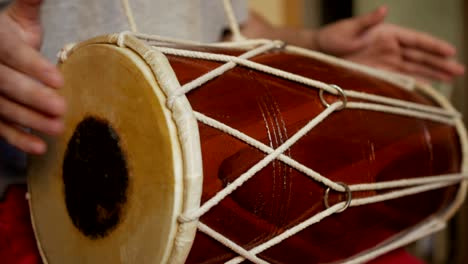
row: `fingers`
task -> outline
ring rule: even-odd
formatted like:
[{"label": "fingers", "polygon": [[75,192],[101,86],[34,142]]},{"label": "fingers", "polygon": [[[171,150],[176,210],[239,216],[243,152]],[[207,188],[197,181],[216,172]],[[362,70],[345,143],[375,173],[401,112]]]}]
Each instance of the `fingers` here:
[{"label": "fingers", "polygon": [[28,108],[0,96],[0,119],[26,127],[32,128],[32,129],[52,135],[56,135],[62,132],[63,128],[63,124],[60,117],[51,117],[32,110]]},{"label": "fingers", "polygon": [[[406,48],[402,50],[403,59],[406,61],[418,64],[428,68],[430,68],[441,73],[441,76],[448,76],[450,77],[462,75],[465,71],[464,66],[453,60],[445,57],[439,56],[419,50],[410,48]],[[446,80],[445,78],[441,80]]]},{"label": "fingers", "polygon": [[398,71],[409,75],[414,77],[418,79],[422,79],[428,81],[428,82],[436,80],[448,82],[453,79],[453,75],[447,73],[438,69],[425,65],[409,61],[406,61],[398,67]]},{"label": "fingers", "polygon": [[374,26],[379,24],[384,21],[386,16],[387,16],[388,11],[388,7],[382,6],[367,14],[360,16],[356,18],[357,24],[356,22],[357,27],[356,29],[357,33],[362,33],[368,29],[373,27]]},{"label": "fingers", "polygon": [[60,116],[65,113],[66,107],[64,99],[58,95],[55,91],[49,88],[25,75],[5,66],[0,64],[0,96],[3,96],[17,103],[30,108],[35,111],[52,116]]},{"label": "fingers", "polygon": [[8,143],[27,153],[36,154],[43,154],[46,150],[46,145],[43,140],[35,136],[24,131],[19,127],[10,123],[0,119],[0,138],[3,138]]},{"label": "fingers", "polygon": [[31,128],[41,132],[54,135],[63,131],[63,124],[61,118],[65,111],[65,102],[52,88],[60,88],[64,82],[61,74],[55,66],[44,58],[40,54],[34,47],[39,48],[42,34],[40,23],[40,7],[43,0],[14,0],[10,6],[4,12],[0,13],[0,58],[0,138],[4,139],[9,143],[28,153],[40,154],[46,151],[46,145],[41,139],[26,132],[23,127]]},{"label": "fingers", "polygon": [[55,65],[54,65],[41,56],[39,52],[26,44],[17,37],[11,36],[11,34],[1,34],[4,32],[0,32],[0,38],[4,39],[0,43],[0,64],[4,64],[38,80],[48,86],[55,88],[63,87],[63,78]]},{"label": "fingers", "polygon": [[61,118],[65,111],[65,104],[63,99],[53,90],[21,73],[9,68],[4,65],[0,65],[0,137],[4,138],[11,144],[28,153],[40,154],[45,151],[45,144],[40,139],[25,132],[19,126],[24,127],[28,127],[41,132],[53,135],[60,133],[63,129],[63,124]]},{"label": "fingers", "polygon": [[428,34],[407,29],[399,28],[394,28],[398,33],[397,35],[401,44],[405,46],[410,48],[423,50],[437,55],[447,57],[451,57],[456,54],[456,50],[453,46],[446,42],[442,40],[436,38]]}]

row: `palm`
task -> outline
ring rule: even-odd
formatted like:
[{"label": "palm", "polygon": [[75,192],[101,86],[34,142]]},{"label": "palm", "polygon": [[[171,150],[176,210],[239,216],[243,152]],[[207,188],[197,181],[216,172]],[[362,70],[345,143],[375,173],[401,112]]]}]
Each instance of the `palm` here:
[{"label": "palm", "polygon": [[370,66],[410,75],[419,79],[450,81],[456,76],[464,73],[464,67],[452,59],[456,52],[454,47],[446,42],[424,33],[389,24],[383,23],[386,13],[386,8],[381,8],[368,14],[340,21],[324,28],[319,33],[317,42],[319,47],[323,52]]},{"label": "palm", "polygon": [[344,55],[343,58],[371,66],[393,71],[404,71],[408,70],[403,67],[403,52],[401,44],[399,42],[397,34],[392,30],[390,25],[380,24],[368,32],[362,37],[364,41],[362,45],[351,53]]},{"label": "palm", "polygon": [[402,28],[395,25],[382,23],[372,27],[359,37],[359,41],[362,43],[359,49],[342,57],[356,62],[383,69],[407,74],[426,81],[435,80],[450,81],[454,76],[462,74],[464,70],[462,66],[454,61],[452,58],[455,53],[455,49],[447,43],[426,34]]}]

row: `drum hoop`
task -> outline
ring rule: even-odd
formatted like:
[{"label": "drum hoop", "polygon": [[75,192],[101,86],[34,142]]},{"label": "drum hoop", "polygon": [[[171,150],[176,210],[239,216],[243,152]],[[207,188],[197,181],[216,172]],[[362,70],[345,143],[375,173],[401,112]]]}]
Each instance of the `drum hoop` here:
[{"label": "drum hoop", "polygon": [[[202,192],[203,177],[200,140],[197,121],[193,115],[193,111],[190,104],[185,96],[180,96],[170,108],[172,115],[178,134],[183,160],[183,180],[181,197],[182,195],[182,212],[189,212],[195,210],[200,207],[200,203]],[[72,43],[65,46],[58,55],[59,61],[63,62],[76,51],[83,47],[95,44],[108,44],[127,48],[139,56],[147,65],[150,69],[163,92],[166,96],[180,85],[166,57],[161,53],[153,50],[143,42],[135,38],[121,34],[106,35],[99,36],[77,44]],[[196,234],[198,220],[185,222],[183,221],[177,221],[176,233],[173,241],[168,241],[170,250],[165,255],[162,259],[166,259],[165,263],[183,263],[188,256]],[[41,257],[45,264],[48,263],[46,255],[40,241],[38,231],[34,221],[31,207],[30,208],[34,233],[36,237],[36,241]],[[32,205],[30,199],[28,204]]]}]

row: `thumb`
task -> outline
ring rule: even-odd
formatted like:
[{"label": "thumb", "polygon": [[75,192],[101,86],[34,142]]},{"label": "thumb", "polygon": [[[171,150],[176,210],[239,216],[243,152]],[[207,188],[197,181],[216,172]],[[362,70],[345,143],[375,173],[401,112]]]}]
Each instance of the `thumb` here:
[{"label": "thumb", "polygon": [[40,23],[40,8],[43,1],[41,0],[14,0],[7,10],[8,14],[16,21],[20,24],[25,25],[37,24]]},{"label": "thumb", "polygon": [[388,9],[386,6],[382,6],[371,12],[364,15],[362,15],[356,18],[356,32],[357,34],[362,33],[370,28],[374,27],[374,26],[379,24],[384,21],[388,13]]}]

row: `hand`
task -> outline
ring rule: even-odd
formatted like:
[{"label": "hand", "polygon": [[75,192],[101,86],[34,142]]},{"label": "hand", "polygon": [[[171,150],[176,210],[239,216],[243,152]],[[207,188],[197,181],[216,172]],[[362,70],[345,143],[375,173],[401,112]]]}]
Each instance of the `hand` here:
[{"label": "hand", "polygon": [[38,137],[26,132],[24,128],[30,128],[53,136],[63,131],[62,117],[65,111],[65,100],[58,95],[56,89],[63,85],[63,79],[58,69],[44,58],[38,52],[41,42],[42,33],[40,23],[40,10],[41,0],[16,0],[0,14],[0,138],[4,139],[9,143],[28,153],[39,154],[46,152],[46,144]]},{"label": "hand", "polygon": [[464,67],[453,59],[456,53],[455,47],[428,34],[411,30],[394,25],[383,23],[388,11],[384,6],[375,11],[365,15],[340,21],[324,28],[317,33],[317,45],[322,52],[337,56],[374,67],[407,74],[424,81],[434,80],[451,81],[455,76],[464,74]]}]

